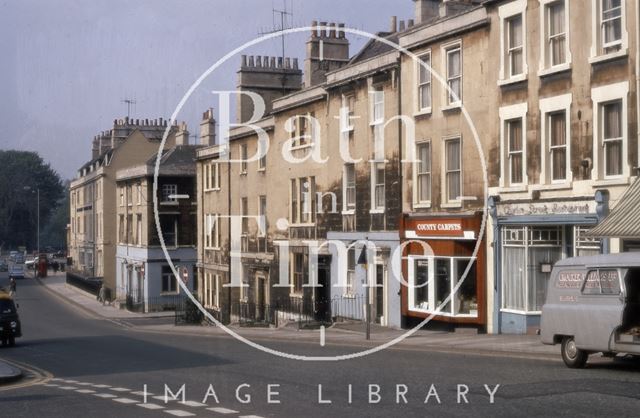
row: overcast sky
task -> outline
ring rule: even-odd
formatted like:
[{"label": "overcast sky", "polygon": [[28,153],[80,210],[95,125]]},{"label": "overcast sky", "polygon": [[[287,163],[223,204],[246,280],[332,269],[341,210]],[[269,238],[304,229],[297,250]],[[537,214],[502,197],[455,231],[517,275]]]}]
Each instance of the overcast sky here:
[{"label": "overcast sky", "polygon": [[[131,98],[137,101],[130,114],[134,118],[168,118],[190,85],[208,68],[225,54],[274,27],[272,8],[282,9],[284,1],[293,13],[288,25],[299,27],[308,26],[312,20],[344,23],[348,26],[374,33],[388,29],[390,16],[397,15],[402,19],[413,17],[413,0],[121,0],[0,0],[0,149],[36,150],[65,178],[73,177],[77,168],[90,158],[92,137],[101,131],[110,129],[114,119],[126,116],[127,107],[121,100]],[[216,71],[190,100],[178,118],[188,122],[191,133],[198,133],[197,123],[203,111],[210,106],[217,107],[217,99],[209,91],[235,88],[236,74],[240,60],[238,56]],[[287,38],[286,55],[303,60],[306,35]],[[249,54],[281,55],[279,40],[270,40],[245,52]],[[351,55],[366,40],[348,36],[352,42]]]}]

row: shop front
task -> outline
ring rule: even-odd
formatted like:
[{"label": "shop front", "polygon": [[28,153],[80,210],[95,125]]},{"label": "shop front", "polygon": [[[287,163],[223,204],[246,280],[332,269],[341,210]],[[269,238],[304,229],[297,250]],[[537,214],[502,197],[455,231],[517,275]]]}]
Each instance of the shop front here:
[{"label": "shop front", "polygon": [[455,216],[448,215],[444,216],[404,215],[400,233],[403,248],[402,269],[405,280],[401,290],[403,323],[405,327],[413,326],[430,317],[434,323],[449,324],[451,328],[469,326],[484,331],[487,321],[486,286],[486,260],[484,239],[481,235],[482,213],[475,213]]},{"label": "shop front", "polygon": [[598,223],[603,211],[603,201],[598,209],[597,198],[586,200],[579,199],[524,203],[502,202],[491,199],[489,204],[494,229],[492,246],[494,250],[495,291],[494,322],[497,326],[496,331],[500,333],[523,334],[535,334],[539,328],[542,307],[545,302],[548,282],[554,265],[559,261],[569,257],[597,255],[606,250],[606,243],[590,236],[589,230]]}]

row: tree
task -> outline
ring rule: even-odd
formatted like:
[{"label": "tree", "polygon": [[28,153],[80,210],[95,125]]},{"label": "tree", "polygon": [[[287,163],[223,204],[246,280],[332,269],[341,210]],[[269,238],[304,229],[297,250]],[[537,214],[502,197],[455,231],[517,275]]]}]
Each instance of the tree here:
[{"label": "tree", "polygon": [[59,200],[63,197],[63,186],[59,175],[35,152],[10,150],[6,151],[0,150],[0,203],[0,246],[5,249],[25,246],[29,249],[35,249],[37,245],[37,197],[36,190],[40,190],[40,222],[41,228],[46,225]]}]

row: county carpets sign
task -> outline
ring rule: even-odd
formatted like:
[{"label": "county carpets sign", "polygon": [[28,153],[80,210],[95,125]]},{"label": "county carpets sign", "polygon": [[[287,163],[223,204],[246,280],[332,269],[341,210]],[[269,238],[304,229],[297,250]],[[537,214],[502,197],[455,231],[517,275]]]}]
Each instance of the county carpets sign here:
[{"label": "county carpets sign", "polygon": [[450,237],[464,237],[464,231],[461,220],[426,220],[424,221],[416,221],[415,226],[415,231],[418,236],[427,236]]}]

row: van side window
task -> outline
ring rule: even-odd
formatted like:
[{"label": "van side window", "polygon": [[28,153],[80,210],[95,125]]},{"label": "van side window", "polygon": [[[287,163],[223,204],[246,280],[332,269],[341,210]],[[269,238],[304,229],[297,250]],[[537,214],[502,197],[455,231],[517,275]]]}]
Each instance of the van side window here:
[{"label": "van side window", "polygon": [[619,295],[621,292],[619,276],[618,271],[613,269],[608,270],[599,270],[600,281],[602,294],[615,295]]},{"label": "van side window", "polygon": [[589,295],[597,295],[601,294],[600,283],[597,270],[590,270],[586,276],[582,289],[582,294]]},{"label": "van side window", "polygon": [[582,289],[582,294],[589,295],[619,295],[621,291],[618,271],[614,269],[601,269],[599,270],[593,270],[589,271],[585,279]]}]

